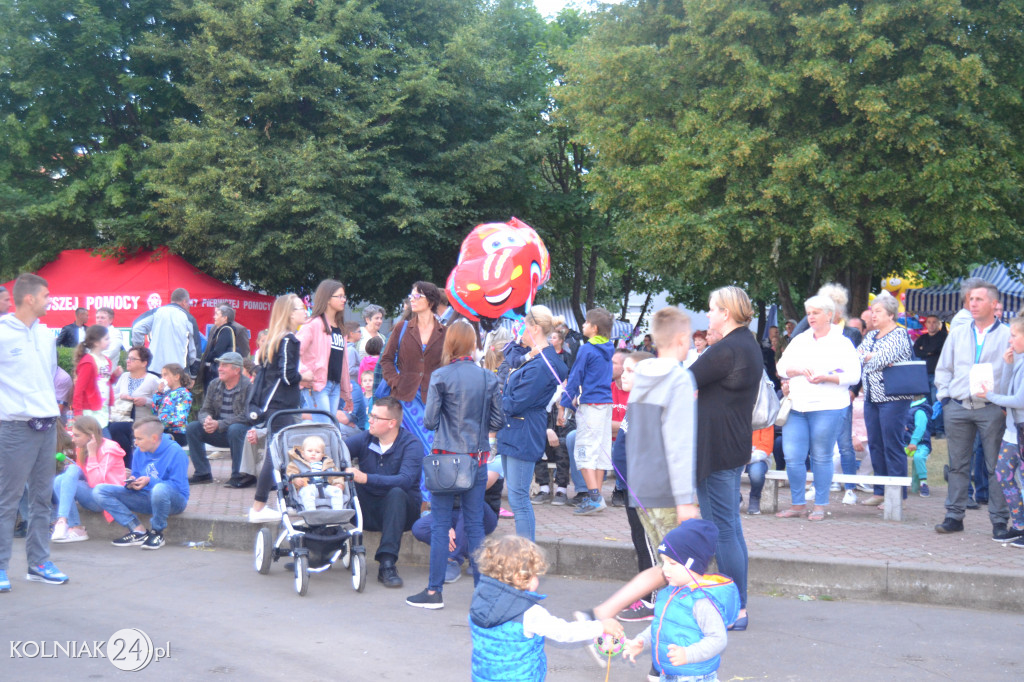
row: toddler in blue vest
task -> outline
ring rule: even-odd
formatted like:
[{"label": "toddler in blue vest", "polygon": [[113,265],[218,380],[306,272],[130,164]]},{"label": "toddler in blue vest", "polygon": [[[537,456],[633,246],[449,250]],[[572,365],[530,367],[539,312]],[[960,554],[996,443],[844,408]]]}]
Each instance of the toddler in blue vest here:
[{"label": "toddler in blue vest", "polygon": [[584,642],[605,634],[616,637],[623,637],[622,625],[612,618],[601,621],[570,622],[552,615],[540,603],[546,596],[536,593],[540,577],[546,569],[546,562],[540,548],[528,539],[516,536],[492,537],[485,541],[478,551],[476,561],[481,576],[473,595],[470,611],[470,623],[473,643],[472,662],[472,679],[476,682],[539,682],[546,679],[547,661],[544,647],[547,636],[558,642]]},{"label": "toddler in blue vest", "polygon": [[738,588],[730,579],[720,575],[704,574],[716,547],[719,532],[713,522],[701,519],[688,519],[665,535],[658,549],[662,562],[662,569],[668,585],[657,593],[654,619],[649,629],[645,630],[636,638],[625,642],[625,655],[632,662],[648,643],[652,648],[652,662],[661,682],[712,682],[718,680],[717,672],[727,641],[727,627],[736,621],[739,611],[740,601]]}]

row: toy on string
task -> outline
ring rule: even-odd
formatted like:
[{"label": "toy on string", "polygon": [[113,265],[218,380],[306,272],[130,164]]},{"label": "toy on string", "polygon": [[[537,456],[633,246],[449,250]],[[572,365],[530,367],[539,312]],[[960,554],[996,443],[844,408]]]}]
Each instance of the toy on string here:
[{"label": "toy on string", "polygon": [[519,321],[531,309],[537,292],[550,278],[550,256],[543,241],[532,227],[514,217],[505,223],[487,223],[476,226],[464,240],[461,246],[458,261],[447,279],[446,290],[449,303],[454,310],[471,321],[478,321],[485,331],[492,331],[502,317]]}]

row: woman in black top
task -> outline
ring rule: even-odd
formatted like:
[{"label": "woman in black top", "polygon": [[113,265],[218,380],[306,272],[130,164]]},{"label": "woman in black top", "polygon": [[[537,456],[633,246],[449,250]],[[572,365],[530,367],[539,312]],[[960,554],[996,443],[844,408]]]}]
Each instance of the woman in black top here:
[{"label": "woman in black top", "polygon": [[697,410],[697,492],[702,517],[714,522],[719,530],[716,558],[720,572],[734,580],[741,595],[741,611],[733,630],[746,629],[747,575],[747,549],[740,520],[740,477],[746,464],[750,461],[752,442],[752,413],[763,369],[763,361],[759,345],[748,327],[754,313],[748,295],[739,287],[725,287],[712,292],[709,303],[709,329],[721,333],[722,339],[706,349],[690,367],[698,387]]},{"label": "woman in black top", "polygon": [[215,308],[214,317],[215,328],[211,331],[202,359],[202,379],[204,393],[211,381],[217,377],[218,359],[227,352],[239,352],[236,334],[233,324],[235,315],[233,309],[227,305],[220,305]]}]

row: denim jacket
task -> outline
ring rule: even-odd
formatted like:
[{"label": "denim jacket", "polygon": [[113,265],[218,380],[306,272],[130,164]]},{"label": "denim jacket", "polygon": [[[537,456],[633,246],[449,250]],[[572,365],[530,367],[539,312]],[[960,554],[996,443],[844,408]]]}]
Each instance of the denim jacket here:
[{"label": "denim jacket", "polygon": [[433,444],[435,448],[455,453],[471,453],[489,451],[489,433],[499,431],[504,425],[501,403],[501,396],[496,375],[466,360],[458,360],[436,370],[432,373],[425,403],[424,427],[436,431]]}]

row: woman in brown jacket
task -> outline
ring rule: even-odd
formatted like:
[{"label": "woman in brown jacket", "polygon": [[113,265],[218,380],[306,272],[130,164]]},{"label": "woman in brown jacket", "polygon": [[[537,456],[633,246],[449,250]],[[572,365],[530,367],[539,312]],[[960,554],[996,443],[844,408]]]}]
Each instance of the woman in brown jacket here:
[{"label": "woman in brown jacket", "polygon": [[402,427],[412,432],[423,443],[425,455],[430,453],[434,432],[423,427],[424,403],[432,372],[441,366],[445,329],[435,315],[441,300],[441,292],[433,283],[418,281],[413,286],[410,294],[408,311],[394,328],[380,357],[383,378],[390,389],[391,396],[403,403],[403,414]]}]

